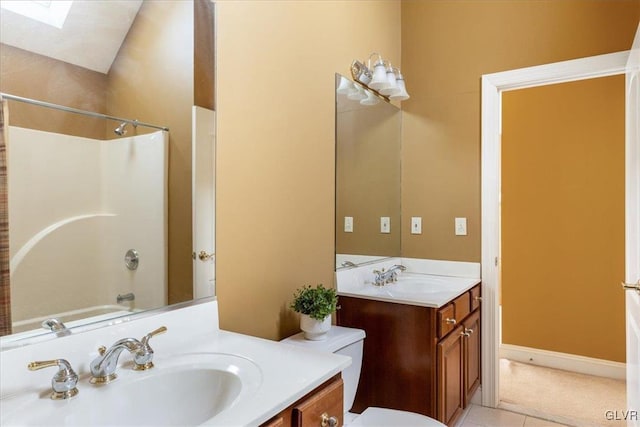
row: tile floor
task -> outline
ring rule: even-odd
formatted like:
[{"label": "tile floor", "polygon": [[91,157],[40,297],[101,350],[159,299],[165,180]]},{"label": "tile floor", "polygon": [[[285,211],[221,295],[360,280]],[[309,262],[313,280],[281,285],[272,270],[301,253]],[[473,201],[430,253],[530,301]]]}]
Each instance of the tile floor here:
[{"label": "tile floor", "polygon": [[471,404],[462,415],[456,425],[456,427],[563,427],[564,425],[529,416],[524,415],[512,412],[506,410],[483,407],[475,404]]}]

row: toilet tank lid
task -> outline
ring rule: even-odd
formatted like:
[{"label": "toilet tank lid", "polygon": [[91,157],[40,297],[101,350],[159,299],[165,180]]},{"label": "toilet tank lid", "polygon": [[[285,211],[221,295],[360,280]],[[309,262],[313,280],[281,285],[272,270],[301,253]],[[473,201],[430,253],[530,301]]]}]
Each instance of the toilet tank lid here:
[{"label": "toilet tank lid", "polygon": [[353,344],[364,339],[365,337],[365,330],[336,326],[332,326],[327,334],[327,338],[324,340],[314,341],[305,339],[302,332],[284,339],[281,342],[298,346],[302,346],[307,348],[334,353],[339,350],[351,344]]}]

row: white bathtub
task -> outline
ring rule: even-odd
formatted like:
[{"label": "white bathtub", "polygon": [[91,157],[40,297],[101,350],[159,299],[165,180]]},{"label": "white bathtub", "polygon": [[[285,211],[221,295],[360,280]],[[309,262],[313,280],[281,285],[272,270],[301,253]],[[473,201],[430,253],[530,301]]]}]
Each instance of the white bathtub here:
[{"label": "white bathtub", "polygon": [[13,322],[12,325],[13,335],[0,337],[0,348],[14,347],[10,344],[23,339],[50,333],[51,332],[41,326],[42,321],[52,318],[56,318],[62,321],[67,328],[81,326],[93,323],[106,321],[141,311],[140,309],[129,309],[125,306],[119,305],[99,305],[55,314],[47,316],[34,318]]}]

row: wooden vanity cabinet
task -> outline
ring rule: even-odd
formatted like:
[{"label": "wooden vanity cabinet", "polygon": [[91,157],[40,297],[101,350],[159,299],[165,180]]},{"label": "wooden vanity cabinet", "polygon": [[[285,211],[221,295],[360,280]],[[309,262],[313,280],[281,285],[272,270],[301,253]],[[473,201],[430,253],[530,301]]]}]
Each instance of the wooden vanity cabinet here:
[{"label": "wooden vanity cabinet", "polygon": [[463,326],[458,326],[445,338],[440,341],[437,346],[437,355],[438,373],[437,377],[438,387],[438,398],[437,419],[443,423],[448,424],[459,416],[465,407],[464,396],[464,362],[465,356],[464,347]]},{"label": "wooden vanity cabinet", "polygon": [[352,412],[361,412],[368,407],[375,406],[420,413],[429,416],[449,425],[454,424],[480,383],[480,284],[439,308],[432,308],[343,296],[339,297],[341,308],[337,313],[337,325],[362,329],[366,332],[361,378]]},{"label": "wooden vanity cabinet", "polygon": [[344,412],[343,381],[339,374],[323,384],[265,423],[260,427],[316,427],[322,424],[323,414],[327,417],[334,417],[337,421],[336,427],[342,426],[344,421],[343,416]]},{"label": "wooden vanity cabinet", "polygon": [[465,398],[464,405],[465,407],[469,405],[471,398],[480,385],[481,379],[481,344],[480,311],[476,310],[466,319],[463,325],[467,334],[464,336],[465,348],[465,360],[464,367],[465,371],[464,380],[465,387],[464,394]]}]

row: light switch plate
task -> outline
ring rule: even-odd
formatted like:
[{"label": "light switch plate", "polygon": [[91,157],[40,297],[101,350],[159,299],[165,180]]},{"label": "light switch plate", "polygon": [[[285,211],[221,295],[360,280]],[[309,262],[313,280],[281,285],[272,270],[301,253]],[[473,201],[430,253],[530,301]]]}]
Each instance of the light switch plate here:
[{"label": "light switch plate", "polygon": [[455,235],[460,236],[466,236],[467,234],[467,218],[463,218],[457,217],[455,219]]},{"label": "light switch plate", "polygon": [[412,217],[411,220],[411,234],[422,234],[422,218],[420,217]]},{"label": "light switch plate", "polygon": [[345,218],[344,216],[344,232],[351,233],[353,232],[353,217],[346,216]]},{"label": "light switch plate", "polygon": [[380,220],[380,232],[383,233],[390,233],[390,217],[381,217]]}]

